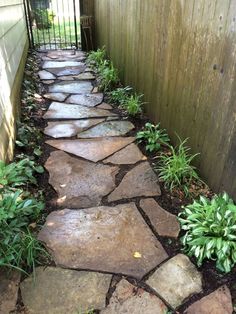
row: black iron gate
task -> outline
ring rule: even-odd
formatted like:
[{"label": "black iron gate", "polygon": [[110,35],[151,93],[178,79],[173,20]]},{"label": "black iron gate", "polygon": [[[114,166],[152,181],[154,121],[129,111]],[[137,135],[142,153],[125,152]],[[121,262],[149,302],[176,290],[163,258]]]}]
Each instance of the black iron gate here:
[{"label": "black iron gate", "polygon": [[79,0],[24,0],[25,11],[29,38],[31,47],[38,50],[70,49],[78,49],[80,44],[80,26],[79,19],[80,13]]}]

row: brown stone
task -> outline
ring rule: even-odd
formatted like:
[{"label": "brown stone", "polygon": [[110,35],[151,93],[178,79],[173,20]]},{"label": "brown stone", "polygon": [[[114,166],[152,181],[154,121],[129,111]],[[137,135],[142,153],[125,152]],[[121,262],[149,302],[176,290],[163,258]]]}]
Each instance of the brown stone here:
[{"label": "brown stone", "polygon": [[144,199],[140,201],[140,205],[143,210],[150,220],[151,223],[154,228],[160,236],[163,236],[177,238],[180,231],[180,226],[178,220],[176,216],[168,212],[158,205],[158,203],[152,198],[148,198],[150,199]]},{"label": "brown stone", "polygon": [[76,61],[70,60],[72,61],[46,61],[44,62],[42,67],[43,69],[52,68],[62,68],[73,67],[85,65],[83,63]]},{"label": "brown stone", "polygon": [[53,85],[49,87],[49,92],[53,92],[54,93],[58,92],[67,93],[72,93],[77,94],[82,93],[80,94],[86,93],[90,93],[92,89],[92,85],[91,82],[87,81],[81,81],[83,82],[77,81],[72,81],[70,82],[64,82],[56,83]]},{"label": "brown stone", "polygon": [[108,157],[115,152],[126,146],[131,143],[136,139],[132,137],[103,137],[101,138],[84,139],[72,140],[50,140],[46,141],[46,143],[56,148],[67,152],[91,161],[96,162]]},{"label": "brown stone", "polygon": [[227,286],[224,285],[215,291],[189,306],[185,312],[187,314],[231,314],[233,313],[233,309],[231,295],[229,290]]},{"label": "brown stone", "polygon": [[135,287],[126,280],[123,279],[117,284],[116,289],[111,298],[109,304],[106,309],[103,310],[99,313],[104,314],[122,314],[126,313],[135,314],[167,314],[167,308],[163,302],[156,296],[151,294],[140,288]]},{"label": "brown stone", "polygon": [[35,278],[32,274],[22,282],[20,286],[23,301],[28,314],[62,314],[67,313],[69,314],[84,313],[90,310],[95,309],[99,310],[105,307],[106,296],[111,280],[111,275],[92,272],[78,271],[53,267],[38,267],[35,271]]},{"label": "brown stone", "polygon": [[74,158],[63,152],[59,151],[55,151],[50,154],[45,166],[49,173],[49,182],[54,188],[60,197],[57,202],[59,206],[66,206],[72,208],[79,208],[100,205],[102,198],[115,188],[115,176],[118,171],[119,167],[112,167],[81,160]]},{"label": "brown stone", "polygon": [[104,163],[121,164],[134,164],[138,162],[139,161],[148,159],[143,155],[137,146],[133,143],[123,149],[119,151],[103,161]]},{"label": "brown stone", "polygon": [[58,79],[64,81],[73,81],[74,79],[74,77],[72,76],[59,76]]},{"label": "brown stone", "polygon": [[54,80],[42,80],[42,83],[48,85],[55,83],[54,82]]},{"label": "brown stone", "polygon": [[51,100],[62,102],[65,100],[68,95],[69,94],[59,93],[46,93],[48,94],[44,94],[43,97]]},{"label": "brown stone", "polygon": [[160,187],[158,183],[157,184],[157,179],[156,175],[150,166],[148,162],[143,162],[135,167],[126,174],[122,180],[120,184],[108,197],[108,201],[110,202],[121,199],[145,196],[157,196],[161,194]]},{"label": "brown stone", "polygon": [[109,104],[105,103],[104,103],[103,103],[98,106],[96,107],[101,109],[110,110],[114,108]]},{"label": "brown stone", "polygon": [[140,279],[152,269],[167,258],[167,254],[160,243],[153,234],[141,216],[134,203],[130,203],[109,207],[104,206],[77,210],[71,210],[67,209],[50,213],[45,224],[39,234],[39,239],[44,242],[51,252],[57,265],[73,269],[85,269],[115,273],[133,276]]},{"label": "brown stone", "polygon": [[80,105],[83,105],[89,107],[94,107],[102,102],[104,96],[102,93],[98,93],[96,94],[91,94],[71,95],[67,100],[68,103],[72,103]]},{"label": "brown stone", "polygon": [[14,270],[10,270],[6,268],[2,267],[1,266],[0,273],[0,314],[7,314],[14,310],[16,305],[18,294],[19,285],[20,281],[20,276],[21,278],[20,272],[18,272]]},{"label": "brown stone", "polygon": [[76,76],[74,76],[75,79],[82,80],[93,80],[95,79],[95,75],[94,74],[89,72],[84,72],[86,73],[82,73]]}]

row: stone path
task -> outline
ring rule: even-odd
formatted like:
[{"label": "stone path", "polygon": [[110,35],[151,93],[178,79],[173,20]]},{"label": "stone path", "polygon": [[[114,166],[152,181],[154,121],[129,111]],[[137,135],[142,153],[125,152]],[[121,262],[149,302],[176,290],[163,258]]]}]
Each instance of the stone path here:
[{"label": "stone path", "polygon": [[[36,272],[36,280],[32,275],[22,281],[20,285],[22,300],[28,313],[37,314],[82,314],[89,310],[97,310],[103,314],[124,313],[147,314],[162,314],[171,313],[192,296],[202,291],[202,280],[201,275],[188,257],[182,254],[169,257],[160,241],[163,237],[177,238],[180,230],[176,217],[159,206],[158,201],[161,192],[156,175],[148,161],[134,142],[133,124],[114,113],[111,105],[103,102],[103,94],[98,92],[95,87],[95,75],[85,62],[85,55],[81,52],[65,52],[56,51],[42,54],[42,69],[38,74],[49,90],[44,96],[50,103],[44,118],[48,123],[43,133],[52,138],[45,142],[53,149],[44,166],[49,173],[49,182],[57,193],[57,209],[49,214],[38,236],[52,255],[56,267],[37,267]],[[232,313],[231,297],[227,287],[222,287],[208,296],[199,300],[188,308],[186,313],[215,313]],[[13,304],[16,300],[19,276],[13,275],[5,278]],[[0,295],[0,313],[6,313],[12,309],[9,299],[1,301],[4,291]]]}]

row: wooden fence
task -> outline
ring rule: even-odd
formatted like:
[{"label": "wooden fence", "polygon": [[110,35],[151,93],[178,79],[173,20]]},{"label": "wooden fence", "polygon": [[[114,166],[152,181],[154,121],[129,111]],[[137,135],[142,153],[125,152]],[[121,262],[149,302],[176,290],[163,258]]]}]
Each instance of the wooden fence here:
[{"label": "wooden fence", "polygon": [[226,190],[236,199],[236,66],[236,0],[224,0],[94,0],[95,4],[96,38],[98,46],[105,45],[109,54],[115,65],[119,69],[121,78],[124,84],[131,85],[139,92],[145,94],[145,99],[148,103],[145,108],[150,118],[156,122],[161,121],[162,127],[166,128],[175,142],[175,131],[183,138],[189,137],[189,144],[194,152],[200,152],[200,156],[196,162],[202,176],[215,191]]}]

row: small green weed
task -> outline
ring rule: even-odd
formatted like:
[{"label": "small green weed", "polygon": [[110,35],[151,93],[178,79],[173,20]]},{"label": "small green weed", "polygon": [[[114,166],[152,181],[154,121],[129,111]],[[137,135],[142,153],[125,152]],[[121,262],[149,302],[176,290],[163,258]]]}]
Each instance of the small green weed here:
[{"label": "small green weed", "polygon": [[128,86],[124,87],[124,88],[122,87],[118,88],[108,93],[109,101],[114,104],[118,104],[120,106],[124,105],[129,95],[132,90],[132,88]]},{"label": "small green weed", "polygon": [[194,200],[193,204],[186,206],[181,214],[179,214],[179,219],[182,229],[187,232],[181,239],[186,251],[188,255],[196,257],[199,267],[205,259],[209,259],[216,260],[216,266],[218,270],[228,273],[236,263],[236,206],[226,193],[220,195],[217,195],[211,200],[204,197],[200,197],[199,201]]},{"label": "small green weed", "polygon": [[119,82],[118,71],[115,67],[114,69],[113,63],[106,60],[99,66],[98,71],[99,85],[99,89],[106,92],[110,90],[115,87],[118,83]]},{"label": "small green weed", "polygon": [[150,123],[146,123],[144,128],[143,130],[138,132],[136,136],[136,138],[138,141],[138,143],[144,142],[146,144],[145,149],[146,147],[146,151],[153,152],[160,150],[162,144],[163,145],[167,145],[170,140],[167,133],[165,129],[160,129],[160,122],[156,125]]},{"label": "small green weed", "polygon": [[163,154],[159,157],[160,165],[156,168],[159,173],[159,179],[164,181],[165,187],[169,188],[172,192],[176,188],[184,189],[183,190],[186,196],[190,195],[189,194],[189,188],[193,180],[200,181],[200,180],[195,170],[195,167],[191,165],[192,160],[199,154],[191,155],[189,152],[190,148],[185,146],[187,139],[183,141],[179,137],[180,144],[175,148],[170,146],[171,151],[171,155]]},{"label": "small green weed", "polygon": [[104,46],[100,49],[95,50],[97,51],[92,51],[88,54],[87,61],[90,63],[94,64],[94,66],[98,67],[102,65],[104,62],[106,58],[106,53],[105,46]]},{"label": "small green weed", "polygon": [[125,101],[122,105],[122,108],[126,110],[129,116],[135,116],[141,113],[142,111],[142,105],[144,104],[141,100],[143,96],[144,95],[140,94],[135,93],[135,94],[128,96]]},{"label": "small green weed", "polygon": [[18,122],[17,125],[18,126],[17,130],[17,134],[16,145],[20,147],[24,147],[37,146],[42,136],[40,131],[36,128],[32,126],[28,125],[24,123]]}]

